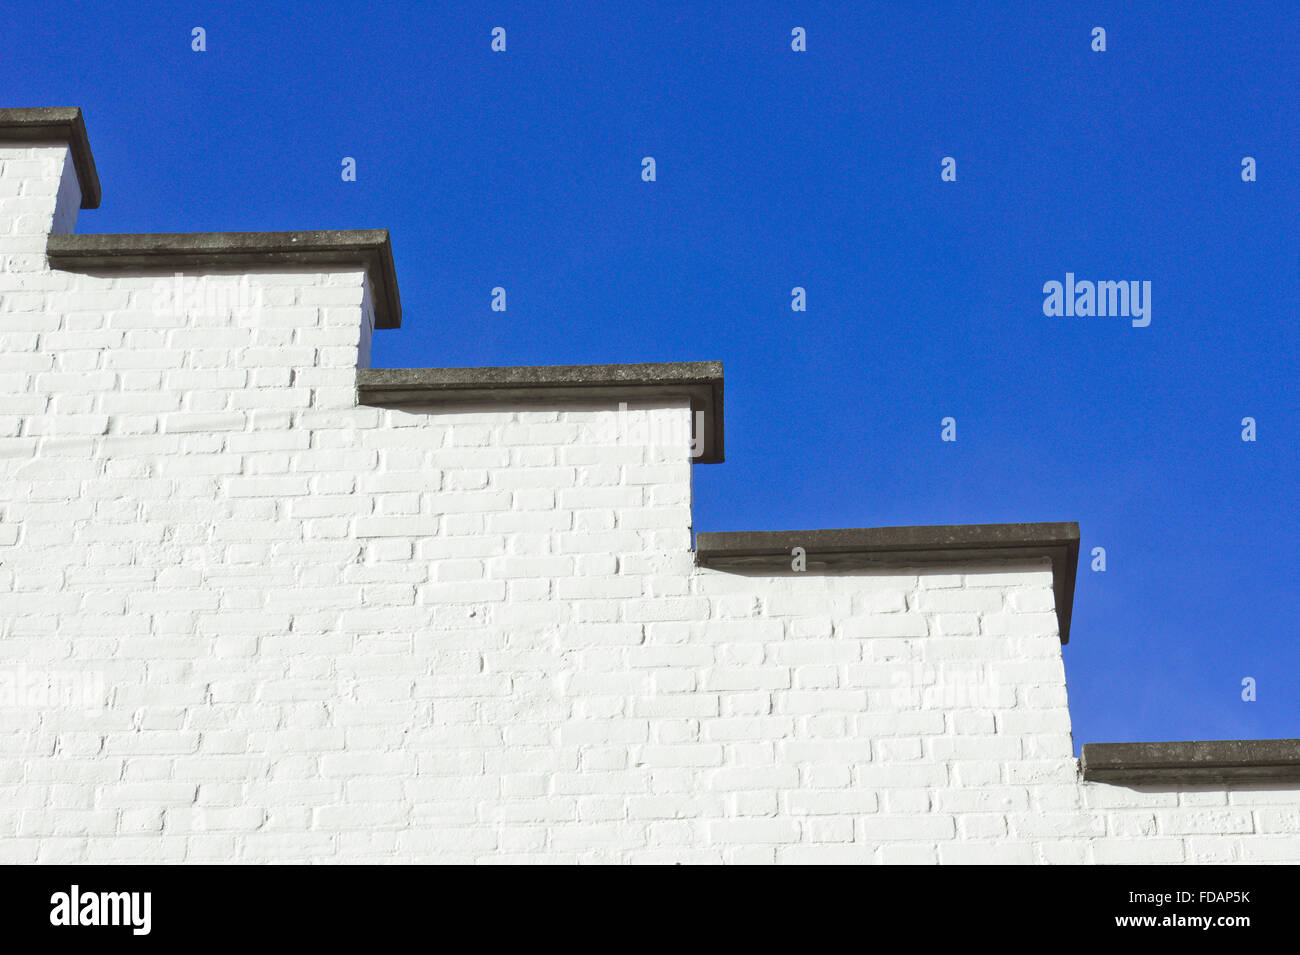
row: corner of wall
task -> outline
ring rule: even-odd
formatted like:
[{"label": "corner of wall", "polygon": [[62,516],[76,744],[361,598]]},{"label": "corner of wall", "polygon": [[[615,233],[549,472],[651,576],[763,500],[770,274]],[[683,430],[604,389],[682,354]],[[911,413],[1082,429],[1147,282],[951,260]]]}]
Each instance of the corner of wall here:
[{"label": "corner of wall", "polygon": [[66,144],[48,143],[0,143],[0,235],[9,240],[16,238],[44,240],[49,234],[73,232],[82,195],[70,149]]}]

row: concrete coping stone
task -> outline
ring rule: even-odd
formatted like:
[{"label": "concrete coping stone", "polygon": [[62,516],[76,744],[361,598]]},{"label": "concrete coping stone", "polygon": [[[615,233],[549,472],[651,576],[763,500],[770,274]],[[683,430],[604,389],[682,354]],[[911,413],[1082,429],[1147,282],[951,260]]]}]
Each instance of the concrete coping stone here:
[{"label": "concrete coping stone", "polygon": [[70,149],[81,192],[81,209],[98,209],[101,199],[100,184],[81,110],[76,107],[43,107],[39,108],[0,108],[0,143],[66,143]]},{"label": "concrete coping stone", "polygon": [[385,229],[278,232],[98,234],[55,234],[48,237],[46,252],[52,267],[70,271],[138,270],[163,272],[179,268],[249,268],[354,266],[366,269],[372,288],[376,329],[400,328],[401,307],[389,234]]},{"label": "concrete coping stone", "polygon": [[696,561],[700,566],[732,570],[790,569],[794,547],[803,548],[808,568],[840,568],[1040,558],[1050,559],[1061,643],[1068,643],[1080,539],[1077,522],[914,526],[786,531],[703,532],[696,535]]},{"label": "concrete coping stone", "polygon": [[1085,744],[1082,748],[1081,766],[1084,780],[1120,784],[1142,784],[1168,781],[1191,782],[1229,782],[1237,780],[1300,780],[1300,739],[1244,740],[1102,743]]},{"label": "concrete coping stone", "polygon": [[385,369],[361,369],[356,373],[359,403],[392,407],[504,402],[536,404],[580,400],[635,401],[665,397],[689,399],[694,437],[699,442],[700,454],[693,459],[697,463],[716,463],[724,460],[723,396],[723,369],[720,361],[627,364]]}]

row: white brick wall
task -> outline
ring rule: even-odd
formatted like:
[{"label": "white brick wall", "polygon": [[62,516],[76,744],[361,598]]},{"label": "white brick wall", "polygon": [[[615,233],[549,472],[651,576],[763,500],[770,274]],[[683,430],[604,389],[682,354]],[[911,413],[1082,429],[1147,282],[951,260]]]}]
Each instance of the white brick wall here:
[{"label": "white brick wall", "polygon": [[[1039,562],[760,576],[696,569],[691,556],[690,463],[619,441],[611,404],[575,404],[543,410],[497,406],[425,413],[356,406],[353,370],[369,361],[368,282],[361,271],[254,273],[263,306],[253,314],[158,309],[156,276],[51,272],[41,251],[50,229],[71,229],[78,198],[65,147],[0,148],[0,861],[1095,862],[1300,861],[1296,786],[1121,787],[1078,780],[1048,566]],[[642,410],[651,433],[690,433],[687,403],[666,400]],[[43,698],[31,679],[70,693]],[[184,277],[187,295],[205,279]]]}]

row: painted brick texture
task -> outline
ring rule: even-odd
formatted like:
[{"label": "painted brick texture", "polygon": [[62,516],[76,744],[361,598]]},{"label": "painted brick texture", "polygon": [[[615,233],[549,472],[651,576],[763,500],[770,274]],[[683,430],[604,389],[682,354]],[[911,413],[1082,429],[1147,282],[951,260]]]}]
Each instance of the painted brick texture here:
[{"label": "painted brick texture", "polygon": [[624,417],[611,402],[400,410],[357,405],[354,370],[369,364],[370,290],[363,271],[91,275],[50,270],[42,251],[49,232],[71,230],[79,197],[65,147],[0,148],[0,860],[11,862],[850,862],[885,863],[1300,862],[1300,787],[1275,784],[1132,788],[1080,781],[1072,750],[1064,673],[1047,562],[759,575],[696,568],[691,549],[690,411],[684,399],[634,404]]}]

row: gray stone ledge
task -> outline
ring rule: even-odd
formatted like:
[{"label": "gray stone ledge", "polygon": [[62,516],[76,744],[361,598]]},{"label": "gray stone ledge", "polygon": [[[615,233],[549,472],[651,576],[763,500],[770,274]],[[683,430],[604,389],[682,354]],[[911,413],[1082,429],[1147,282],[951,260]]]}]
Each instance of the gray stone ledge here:
[{"label": "gray stone ledge", "polygon": [[81,192],[81,208],[88,209],[98,208],[101,200],[100,185],[81,110],[76,107],[45,107],[41,108],[0,108],[0,143],[34,144],[56,142],[66,143],[70,149]]},{"label": "gray stone ledge", "polygon": [[1236,780],[1300,780],[1300,739],[1266,739],[1261,740],[1194,741],[1084,744],[1080,761],[1084,780],[1118,784],[1139,784],[1169,781],[1192,782],[1230,782]]},{"label": "gray stone ledge", "polygon": [[463,368],[363,369],[357,371],[358,401],[363,404],[396,407],[418,405],[428,406],[508,401],[533,404],[579,400],[638,401],[662,397],[688,398],[694,427],[697,413],[702,413],[702,454],[694,459],[698,463],[715,463],[724,460],[722,363],[702,362],[559,366],[530,366]]},{"label": "gray stone ledge", "polygon": [[161,272],[186,268],[251,268],[353,266],[367,270],[373,294],[376,329],[400,328],[401,308],[390,239],[386,229],[249,233],[67,234],[50,235],[47,244],[47,257],[53,267],[70,271],[144,270]]},{"label": "gray stone ledge", "polygon": [[737,571],[790,570],[793,547],[804,548],[809,569],[878,566],[1040,558],[1050,559],[1061,643],[1068,642],[1079,547],[1078,523],[1059,523],[917,526],[794,531],[704,532],[696,534],[696,562],[701,566]]}]

